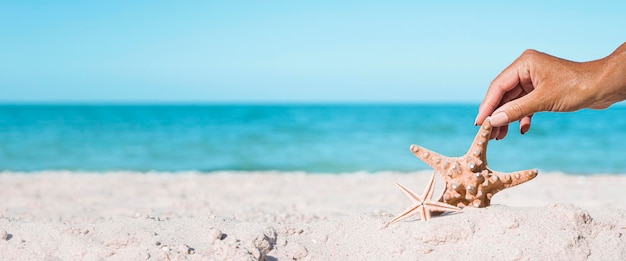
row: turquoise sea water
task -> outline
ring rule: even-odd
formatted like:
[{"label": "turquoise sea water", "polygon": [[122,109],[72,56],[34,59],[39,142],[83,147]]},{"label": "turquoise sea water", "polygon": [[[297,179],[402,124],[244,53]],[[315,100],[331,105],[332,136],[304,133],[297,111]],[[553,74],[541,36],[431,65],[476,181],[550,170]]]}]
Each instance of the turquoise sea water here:
[{"label": "turquoise sea water", "polygon": [[[468,105],[118,105],[0,105],[0,171],[68,170],[107,171],[123,170],[144,171],[167,171],[264,170],[326,172],[335,173],[361,171],[411,171],[429,169],[426,165],[413,156],[409,149],[409,144],[418,144],[447,155],[456,156],[464,154],[473,139],[478,127],[472,125],[479,104]],[[520,136],[515,123],[506,139],[490,142],[488,154],[489,163],[493,169],[505,171],[534,168],[544,171],[559,171],[578,174],[603,173],[626,173],[626,107],[620,106],[600,111],[585,110],[573,113],[543,113],[536,115],[530,132]]]}]

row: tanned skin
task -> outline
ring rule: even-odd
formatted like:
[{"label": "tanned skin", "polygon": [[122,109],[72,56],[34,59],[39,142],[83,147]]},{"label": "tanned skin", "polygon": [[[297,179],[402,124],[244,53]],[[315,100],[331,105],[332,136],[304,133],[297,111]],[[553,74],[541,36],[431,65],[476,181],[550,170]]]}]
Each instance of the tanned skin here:
[{"label": "tanned skin", "polygon": [[596,109],[605,109],[617,102],[626,100],[626,43],[622,43],[612,54],[600,59],[586,62],[575,62],[563,59],[533,50],[527,50],[493,80],[480,106],[475,125],[480,125],[489,115],[494,128],[490,139],[502,139],[508,134],[508,125],[515,121],[520,121],[520,133],[525,134],[530,129],[531,119],[534,113],[547,111],[556,112],[570,112],[585,108]]}]

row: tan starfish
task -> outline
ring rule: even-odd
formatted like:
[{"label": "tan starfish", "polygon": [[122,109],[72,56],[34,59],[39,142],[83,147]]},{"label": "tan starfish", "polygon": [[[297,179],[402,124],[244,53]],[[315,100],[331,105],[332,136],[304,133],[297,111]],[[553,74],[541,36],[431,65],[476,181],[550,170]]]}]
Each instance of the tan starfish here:
[{"label": "tan starfish", "polygon": [[509,173],[504,173],[491,170],[488,166],[486,156],[487,145],[493,128],[488,117],[483,123],[467,153],[463,156],[459,157],[447,157],[416,145],[411,145],[411,151],[420,159],[429,165],[443,178],[446,183],[446,188],[443,194],[443,202],[460,207],[470,206],[477,207],[484,207],[489,206],[492,196],[500,191],[523,183],[535,178],[538,174],[538,170],[527,170]]},{"label": "tan starfish", "polygon": [[452,212],[456,212],[463,211],[459,208],[442,202],[436,201],[432,201],[432,197],[434,192],[435,177],[435,173],[433,173],[429,182],[421,198],[411,191],[402,185],[398,183],[395,184],[410,198],[414,201],[413,205],[387,223],[389,225],[404,219],[415,214],[419,214],[422,221],[428,221],[431,216],[431,212],[444,212],[448,211]]}]

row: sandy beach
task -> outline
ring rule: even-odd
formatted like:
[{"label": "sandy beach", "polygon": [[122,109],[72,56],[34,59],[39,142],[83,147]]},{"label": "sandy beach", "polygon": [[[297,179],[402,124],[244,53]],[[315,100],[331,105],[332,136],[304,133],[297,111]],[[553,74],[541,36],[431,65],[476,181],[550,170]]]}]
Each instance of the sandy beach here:
[{"label": "sandy beach", "polygon": [[[398,181],[420,195],[430,175],[430,172],[318,174],[261,172],[171,173],[87,173],[71,172],[13,173],[0,173],[0,254],[2,260],[222,260],[426,260],[461,258],[467,260],[585,260],[626,260],[626,209],[624,191],[626,176],[612,175],[577,176],[542,172],[534,181],[497,193],[488,209],[465,208],[463,212],[434,217],[426,223],[414,218],[385,227],[385,223],[413,203],[393,184]],[[440,180],[436,187],[440,190],[443,186]]]}]

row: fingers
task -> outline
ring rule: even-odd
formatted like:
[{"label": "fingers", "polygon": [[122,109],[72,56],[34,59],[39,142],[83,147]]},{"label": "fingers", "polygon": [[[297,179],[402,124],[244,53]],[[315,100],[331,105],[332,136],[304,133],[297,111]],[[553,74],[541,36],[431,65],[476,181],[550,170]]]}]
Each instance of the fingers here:
[{"label": "fingers", "polygon": [[[501,127],[494,127],[491,134],[490,139],[502,140],[506,137],[508,133],[509,125],[505,125]],[[520,121],[520,132],[522,135],[528,132],[530,128],[531,123],[532,115],[524,117]]]},{"label": "fingers", "polygon": [[517,70],[514,65],[514,63],[508,67],[499,75],[493,80],[479,108],[479,112],[476,119],[476,124],[482,124],[483,121],[496,110],[505,96],[505,95],[510,96],[511,94],[507,95],[508,92],[514,89],[519,83],[519,76]]},{"label": "fingers", "polygon": [[504,125],[506,126],[500,127],[500,130],[498,136],[494,139],[499,140],[504,139],[506,136],[508,132],[509,125]]},{"label": "fingers", "polygon": [[492,130],[492,131],[489,138],[490,140],[495,138],[499,135],[500,131],[500,128],[502,127],[494,127]]},{"label": "fingers", "polygon": [[532,113],[531,115],[525,117],[520,120],[520,133],[523,135],[529,131],[531,125],[532,115],[533,117]]},{"label": "fingers", "polygon": [[[496,127],[500,127],[508,124],[514,121],[521,120],[526,117],[536,112],[540,111],[539,103],[541,103],[541,99],[538,99],[536,92],[532,92],[529,94],[521,97],[515,100],[513,100],[503,105],[495,111],[491,117],[491,121],[492,125]],[[523,126],[530,126],[530,118],[523,120]]]},{"label": "fingers", "polygon": [[514,87],[514,88],[506,93],[502,98],[499,105],[497,106],[499,107],[506,103],[507,103],[512,100],[516,99],[527,94],[529,92],[525,92],[521,85],[519,83],[518,85]]},{"label": "fingers", "polygon": [[493,139],[500,140],[505,138],[508,133],[508,130],[509,126],[507,125],[500,127],[494,127],[490,136],[490,140]]},{"label": "fingers", "polygon": [[480,107],[476,120],[476,124],[481,124],[489,115],[491,118],[491,123],[494,127],[490,138],[499,140],[504,138],[508,133],[509,124],[515,121],[520,121],[520,132],[524,135],[530,128],[532,114],[541,110],[541,102],[545,97],[536,93],[532,78],[530,64],[526,61],[535,61],[538,51],[527,50],[492,81]]}]

